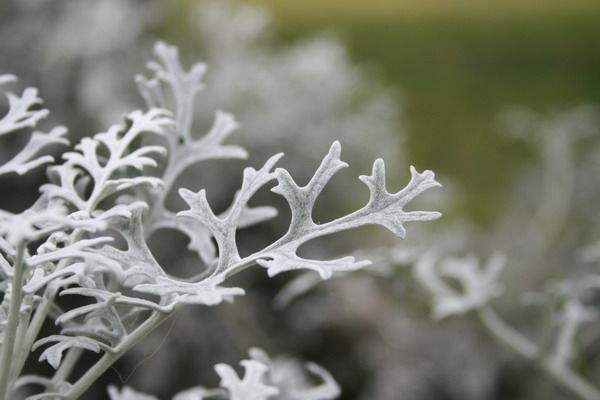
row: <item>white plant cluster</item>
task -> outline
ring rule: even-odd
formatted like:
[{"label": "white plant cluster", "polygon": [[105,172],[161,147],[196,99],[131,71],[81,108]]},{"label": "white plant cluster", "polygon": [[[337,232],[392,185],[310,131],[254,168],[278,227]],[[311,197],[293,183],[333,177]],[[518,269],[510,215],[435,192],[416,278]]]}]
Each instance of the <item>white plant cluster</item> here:
[{"label": "white plant cluster", "polygon": [[[430,294],[432,298],[432,313],[435,320],[473,312],[482,324],[494,338],[522,356],[538,363],[555,381],[569,390],[575,395],[584,400],[600,400],[600,389],[577,372],[576,360],[581,348],[579,337],[584,329],[593,322],[598,321],[600,315],[596,306],[593,305],[593,295],[600,287],[597,275],[586,276],[581,282],[568,284],[564,282],[546,293],[526,295],[529,304],[541,306],[550,309],[553,316],[553,323],[547,327],[548,343],[537,343],[512,327],[499,316],[490,304],[492,300],[502,295],[503,286],[500,280],[500,273],[506,261],[503,256],[494,255],[482,267],[477,257],[473,256],[457,258],[426,253],[419,259],[414,268],[415,277]],[[449,280],[453,280],[459,287],[449,285]]]},{"label": "white plant cluster", "polygon": [[[53,156],[41,154],[44,149],[53,144],[69,144],[64,137],[67,131],[64,127],[58,126],[48,132],[36,131],[32,132],[29,140],[19,152],[0,166],[0,176],[5,174],[14,173],[21,175],[41,165],[53,162]],[[37,89],[30,87],[25,89],[20,96],[10,92],[6,92],[8,103],[8,111],[0,120],[0,137],[7,135],[20,133],[25,128],[33,128],[48,115],[48,110],[38,108],[42,101],[38,96]],[[0,75],[0,88],[18,79],[13,75]]]},{"label": "white plant cluster", "polygon": [[[250,358],[239,362],[244,370],[243,377],[239,376],[234,368],[226,364],[217,364],[214,369],[220,378],[220,388],[214,389],[209,389],[202,387],[194,387],[181,392],[175,395],[171,400],[200,400],[214,398],[228,398],[232,400],[265,400],[269,399],[286,400],[328,400],[337,398],[340,393],[340,389],[330,373],[315,363],[307,363],[304,370],[298,361],[283,357],[272,359],[261,349],[254,348],[249,351]],[[120,390],[113,386],[108,389],[110,400],[157,400],[156,397],[137,392],[130,388],[126,387]],[[307,371],[320,380],[321,384],[313,385],[308,381]]]},{"label": "white plant cluster", "polygon": [[[266,269],[269,276],[297,269],[314,271],[325,280],[336,272],[357,270],[370,262],[349,257],[327,260],[308,259],[297,255],[298,247],[311,240],[366,225],[381,225],[403,239],[407,222],[434,220],[440,213],[404,210],[409,202],[426,190],[439,185],[430,170],[420,173],[411,167],[411,180],[404,189],[391,193],[386,186],[384,161],[375,160],[371,175],[360,176],[371,194],[366,206],[328,222],[315,222],[311,213],[317,198],[333,176],[348,164],[340,160],[341,146],[335,141],[307,185],[298,185],[287,170],[275,167],[282,154],[273,155],[259,168],[246,167],[241,186],[226,211],[217,215],[207,200],[205,191],[178,190],[190,209],[174,214],[163,204],[180,173],[206,159],[245,158],[247,153],[241,148],[223,143],[238,126],[231,114],[217,111],[212,129],[200,138],[193,130],[193,104],[203,85],[204,64],[196,64],[186,71],[179,62],[177,48],[158,42],[155,47],[156,60],[147,64],[153,75],[136,79],[149,110],[128,112],[124,122],[79,142],[72,150],[62,154],[63,163],[47,167],[49,182],[40,187],[41,196],[32,207],[18,214],[2,213],[0,223],[0,259],[4,295],[1,317],[0,400],[12,399],[16,389],[30,385],[41,386],[42,392],[29,399],[78,399],[119,358],[185,304],[213,306],[245,294],[243,288],[226,286],[228,278],[256,264]],[[248,204],[256,192],[268,186],[288,202],[292,217],[287,233],[273,243],[243,258],[239,253],[235,239],[238,229],[276,216],[273,207],[253,207]],[[179,230],[190,237],[190,248],[197,252],[205,267],[195,278],[185,280],[169,275],[168,266],[159,265],[147,246],[147,237],[162,226]],[[275,380],[276,373],[265,354],[255,352],[251,360],[242,361],[247,373],[240,378],[231,367],[219,364],[215,367],[230,400],[261,400],[284,392],[263,380],[269,370]],[[0,124],[6,133],[33,124],[47,113],[30,108],[39,101],[34,90],[26,90],[21,99],[9,94],[9,111]],[[12,172],[22,173],[35,166],[52,161],[47,156],[34,157],[48,142],[63,142],[64,128],[49,134],[34,133],[30,142],[8,165]],[[21,375],[30,351],[43,348],[39,359],[57,369],[53,377]],[[324,370],[313,365],[308,370],[324,379],[326,389],[313,387],[303,399],[326,399],[335,397],[331,378]],[[68,380],[84,350],[100,354],[98,361],[75,382]],[[63,310],[57,300],[64,296],[76,296],[87,304]],[[56,334],[39,338],[42,325],[50,317],[60,331]],[[164,168],[159,169],[159,159],[165,159]],[[124,250],[115,238],[125,242]]]}]

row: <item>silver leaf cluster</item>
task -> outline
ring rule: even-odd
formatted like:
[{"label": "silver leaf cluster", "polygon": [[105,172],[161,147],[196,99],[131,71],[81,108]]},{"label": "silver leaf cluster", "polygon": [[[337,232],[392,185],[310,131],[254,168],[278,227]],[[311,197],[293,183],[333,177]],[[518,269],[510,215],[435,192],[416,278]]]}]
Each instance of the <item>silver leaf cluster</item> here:
[{"label": "silver leaf cluster", "polygon": [[[331,375],[322,367],[313,363],[307,363],[304,369],[298,360],[287,357],[279,357],[272,359],[262,349],[254,348],[249,351],[250,358],[240,362],[244,372],[240,376],[234,368],[226,364],[217,364],[214,369],[220,378],[220,388],[210,389],[199,386],[182,391],[173,396],[172,400],[201,400],[216,399],[243,400],[334,400],[340,395],[340,388]],[[157,400],[157,398],[125,387],[120,390],[112,386],[108,389],[110,400]],[[316,384],[309,383],[307,372],[315,376],[321,382]]]},{"label": "silver leaf cluster", "polygon": [[[411,180],[402,190],[390,191],[387,187],[384,161],[374,161],[371,175],[361,176],[371,197],[360,209],[326,222],[315,222],[312,211],[319,196],[335,174],[348,165],[341,158],[341,143],[334,142],[307,184],[299,185],[287,170],[275,166],[284,154],[273,155],[260,168],[245,167],[242,182],[229,207],[222,213],[214,213],[203,188],[197,192],[179,187],[178,192],[189,208],[178,212],[168,209],[165,201],[181,174],[204,160],[245,158],[248,154],[240,147],[224,143],[238,126],[231,113],[216,111],[212,128],[202,136],[195,132],[193,104],[205,86],[202,80],[206,67],[196,63],[188,70],[181,65],[176,47],[160,42],[154,46],[156,59],[148,64],[152,76],[135,79],[148,110],[136,110],[125,115],[124,121],[81,141],[63,154],[61,163],[47,167],[48,182],[40,187],[40,196],[34,205],[20,213],[0,212],[0,284],[5,294],[0,314],[2,349],[0,360],[0,400],[9,399],[15,389],[27,385],[42,385],[45,392],[36,398],[79,398],[106,369],[139,341],[185,304],[213,306],[245,294],[242,288],[227,286],[228,278],[256,264],[265,268],[270,277],[291,270],[309,270],[325,280],[337,272],[353,271],[368,265],[369,261],[346,257],[324,260],[304,258],[297,254],[301,245],[328,235],[369,225],[380,225],[404,239],[407,223],[432,220],[441,216],[438,212],[406,210],[410,202],[426,190],[439,186],[432,171],[419,172],[411,166]],[[307,369],[324,381],[323,386],[308,389],[288,388],[284,393],[266,383],[270,362],[264,354],[242,362],[246,373],[240,377],[229,365],[216,365],[222,386],[233,400],[262,400],[278,395],[291,399],[326,399],[336,397],[339,390],[328,373],[313,364]],[[287,232],[271,244],[242,258],[235,238],[239,229],[275,217],[275,207],[249,205],[259,190],[268,189],[286,199],[292,215]],[[149,249],[147,239],[160,228],[178,229],[189,237],[189,247],[197,253],[200,273],[187,280],[168,273],[174,265],[160,265]],[[0,122],[2,134],[33,125],[47,113],[31,107],[40,102],[35,91],[27,89],[21,98],[9,94],[9,111]],[[30,351],[41,349],[40,361],[46,361],[58,371],[52,379],[21,375]],[[34,135],[24,154],[6,164],[19,173],[52,160],[48,157],[30,158],[30,149],[40,150],[40,135]],[[98,353],[102,356],[77,382],[68,380],[83,351]],[[58,298],[72,296],[84,301],[69,309],[60,308]],[[39,338],[43,323],[50,318],[59,332]],[[110,396],[136,396],[135,391],[113,392]],[[47,142],[58,141],[59,134],[47,134]]]}]

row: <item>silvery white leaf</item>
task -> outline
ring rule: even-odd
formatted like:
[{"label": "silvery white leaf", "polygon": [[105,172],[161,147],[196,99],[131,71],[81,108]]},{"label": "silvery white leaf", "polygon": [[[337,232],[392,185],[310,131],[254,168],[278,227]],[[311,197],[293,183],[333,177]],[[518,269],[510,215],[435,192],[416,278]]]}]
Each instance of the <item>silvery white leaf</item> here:
[{"label": "silvery white leaf", "polygon": [[344,272],[357,270],[369,265],[371,262],[367,260],[357,262],[354,257],[350,256],[337,259],[324,261],[320,260],[311,260],[302,258],[296,255],[296,248],[292,245],[283,245],[275,250],[267,252],[264,256],[268,259],[260,259],[256,262],[267,269],[267,273],[271,277],[283,272],[287,271],[303,269],[316,271],[322,279],[328,279],[336,272]]},{"label": "silvery white leaf", "polygon": [[[31,108],[42,103],[42,99],[38,97],[38,92],[36,88],[29,88],[25,89],[20,97],[12,93],[7,93],[9,105],[9,111],[0,120],[0,136],[27,127],[35,127],[39,121],[47,116],[49,112],[45,109],[31,110]],[[7,78],[4,78],[3,82],[7,82]]]},{"label": "silvery white leaf", "polygon": [[12,172],[22,175],[35,168],[41,165],[54,162],[54,157],[47,155],[36,157],[43,148],[51,144],[59,144],[68,145],[69,141],[64,136],[67,131],[65,127],[55,127],[50,132],[46,133],[38,131],[34,131],[26,146],[16,155],[4,164],[0,166],[0,175]]},{"label": "silvery white leaf", "polygon": [[559,320],[559,326],[557,335],[553,350],[549,357],[550,362],[559,368],[563,368],[568,369],[576,356],[578,347],[577,338],[579,332],[583,325],[590,323],[599,319],[599,312],[592,306],[586,306],[576,299],[569,299],[563,307]]},{"label": "silvery white leaf", "polygon": [[[312,210],[316,199],[333,175],[347,165],[339,159],[342,146],[335,141],[311,180],[303,187],[298,186],[287,171],[280,168],[273,173],[271,169],[281,155],[272,156],[259,171],[250,168],[245,170],[242,187],[236,196],[230,210],[222,217],[216,217],[206,199],[206,194],[204,190],[194,193],[185,189],[180,189],[180,194],[191,208],[187,211],[179,212],[179,216],[193,218],[209,229],[217,242],[220,255],[216,272],[226,276],[236,270],[254,262],[267,268],[270,276],[285,271],[297,269],[311,269],[317,271],[324,280],[335,272],[355,270],[368,265],[367,261],[357,262],[351,257],[327,261],[303,259],[297,255],[298,248],[304,243],[322,236],[371,224],[383,225],[401,237],[405,235],[403,223],[413,221],[427,221],[438,218],[440,214],[436,212],[408,212],[403,209],[405,205],[427,189],[439,186],[430,170],[420,174],[411,166],[411,180],[405,188],[394,194],[389,193],[385,187],[385,168],[382,160],[378,160],[373,164],[373,175],[360,177],[370,189],[371,194],[369,202],[362,208],[352,213],[326,223],[316,224],[312,217]],[[288,232],[273,244],[242,260],[239,256],[235,239],[240,212],[256,191],[274,178],[279,182],[272,190],[286,199],[292,212],[292,219]]]},{"label": "silvery white leaf", "polygon": [[151,281],[158,276],[165,274],[160,266],[156,261],[146,243],[144,234],[142,218],[144,209],[141,207],[128,208],[129,218],[122,218],[116,221],[113,226],[125,240],[127,245],[127,250],[121,250],[111,246],[105,246],[98,251],[98,253],[118,263],[122,266],[123,273],[118,277],[121,284],[127,287],[131,287],[142,282]]},{"label": "silvery white leaf", "polygon": [[248,155],[245,150],[238,146],[228,145],[224,145],[223,142],[232,132],[238,128],[238,124],[234,119],[233,115],[220,111],[216,111],[215,120],[212,127],[206,135],[196,140],[191,140],[182,144],[178,144],[172,151],[171,157],[174,157],[174,164],[165,174],[165,180],[171,182],[186,169],[195,164],[201,161],[212,159],[226,159],[230,158],[239,159],[247,158]]},{"label": "silvery white leaf", "polygon": [[[41,165],[53,162],[53,156],[40,154],[45,147],[52,144],[69,144],[64,137],[67,129],[61,126],[53,128],[50,132],[46,133],[39,131],[33,131],[26,145],[14,156],[0,166],[0,175],[11,173],[23,174]],[[0,119],[0,136],[19,131],[24,128],[36,126],[39,121],[48,115],[48,109],[32,109],[42,103],[42,99],[38,97],[37,88],[27,88],[20,97],[8,92],[7,96],[10,110]],[[0,75],[0,85],[17,80],[16,77],[12,75]]]},{"label": "silvery white leaf", "polygon": [[238,288],[232,288],[219,286],[222,281],[216,278],[208,278],[199,282],[192,283],[180,281],[161,276],[158,276],[155,283],[141,284],[134,287],[134,291],[151,294],[167,298],[174,296],[173,302],[177,303],[209,305],[210,306],[218,304],[224,301],[231,301],[234,296],[243,295],[245,290]]},{"label": "silvery white leaf", "polygon": [[[89,212],[96,210],[97,205],[107,197],[124,190],[141,185],[148,185],[155,188],[160,186],[161,180],[157,178],[144,176],[117,178],[116,174],[130,168],[139,170],[146,166],[153,166],[157,163],[148,155],[164,155],[166,150],[160,146],[143,146],[129,153],[131,145],[144,132],[163,134],[165,129],[173,123],[167,110],[153,109],[146,112],[136,111],[127,114],[125,125],[114,125],[105,132],[100,133],[91,138],[85,138],[76,146],[74,151],[63,154],[64,164],[50,169],[49,173],[53,183],[44,185],[39,189],[51,199],[60,198],[79,210]],[[77,183],[84,179],[86,184],[90,177],[93,183],[91,194],[86,198],[83,188]],[[102,148],[108,151],[108,158],[104,159],[98,151]]]},{"label": "silvery white leaf", "polygon": [[[504,288],[498,281],[498,277],[505,264],[505,257],[499,254],[493,255],[484,266],[480,266],[479,261],[474,255],[462,258],[443,258],[440,262],[434,253],[427,253],[420,258],[414,269],[415,277],[433,296],[433,315],[437,320],[452,315],[463,314],[474,309],[478,309],[484,306],[492,299],[502,294]],[[458,281],[460,285],[460,291],[447,284],[444,280],[449,278]]]},{"label": "silvery white leaf", "polygon": [[100,289],[84,287],[74,287],[62,291],[60,295],[75,295],[91,297],[95,298],[97,302],[92,304],[79,307],[71,310],[62,314],[55,320],[56,324],[61,324],[79,316],[84,315],[99,308],[110,307],[117,304],[125,304],[136,307],[167,312],[164,308],[152,302],[142,299],[123,295],[118,292],[111,292]]},{"label": "silvery white leaf", "polygon": [[254,360],[244,360],[239,363],[245,368],[244,376],[241,380],[233,368],[225,364],[218,364],[214,367],[221,380],[220,385],[229,391],[230,400],[266,400],[278,394],[279,390],[275,387],[264,384],[265,377],[268,367],[262,363]]},{"label": "silvery white leaf", "polygon": [[250,198],[263,186],[274,179],[275,175],[272,171],[273,166],[284,154],[277,154],[269,159],[261,169],[257,170],[250,167],[244,169],[242,185],[235,197],[231,206],[223,216],[215,216],[206,198],[206,193],[204,189],[194,193],[186,189],[180,189],[179,193],[189,206],[190,210],[179,212],[178,216],[194,219],[209,229],[217,242],[219,250],[219,255],[217,271],[221,272],[226,270],[231,265],[240,261],[236,241],[236,232]]},{"label": "silvery white leaf", "polygon": [[66,350],[74,347],[81,348],[98,353],[101,349],[107,347],[92,339],[81,337],[74,337],[59,335],[52,335],[39,340],[35,343],[32,349],[33,351],[39,347],[48,343],[56,342],[55,344],[45,349],[43,353],[40,356],[39,361],[47,360],[50,365],[56,369],[58,368],[62,359],[62,353]]},{"label": "silvery white leaf", "polygon": [[410,212],[403,211],[404,206],[420,194],[430,188],[442,186],[435,179],[434,172],[427,170],[422,173],[417,172],[414,167],[410,166],[411,179],[407,186],[398,192],[393,194],[388,192],[386,188],[385,177],[385,166],[383,160],[379,159],[374,162],[372,173],[370,176],[361,176],[360,179],[369,187],[370,193],[370,198],[368,204],[361,210],[361,214],[365,214],[370,221],[369,223],[382,225],[398,236],[404,239],[406,232],[403,223],[414,221],[430,221],[438,218],[442,215],[437,212],[414,211]]},{"label": "silvery white leaf", "polygon": [[[212,265],[216,260],[216,250],[212,242],[210,231],[194,223],[195,229],[189,221],[176,219],[175,213],[166,209],[165,200],[178,176],[187,169],[199,162],[210,159],[237,158],[246,158],[247,154],[241,147],[222,144],[239,126],[231,114],[221,111],[216,111],[213,125],[207,134],[198,139],[194,139],[191,131],[193,122],[193,107],[196,95],[204,86],[201,81],[206,67],[202,64],[194,64],[188,72],[181,65],[176,47],[158,41],[153,50],[158,61],[149,63],[149,67],[155,74],[149,79],[137,75],[138,88],[148,107],[159,107],[171,110],[175,116],[176,126],[167,130],[166,136],[169,152],[167,163],[162,175],[164,190],[147,196],[152,209],[146,223],[149,234],[160,228],[178,229],[190,238],[189,249],[197,252],[206,265]],[[264,212],[260,216],[254,213],[254,218],[247,220],[246,224],[256,223],[273,216],[271,212]],[[166,92],[171,94],[172,102],[167,101]]]},{"label": "silvery white leaf", "polygon": [[[258,348],[252,348],[249,352],[251,359],[258,361],[268,366],[268,382],[280,390],[278,400],[333,400],[340,396],[340,390],[339,386],[330,373],[320,366],[314,363],[307,363],[304,365],[294,358],[286,357],[280,357],[270,358],[266,352]],[[309,378],[307,372],[315,376],[321,382],[315,385],[314,380]]]},{"label": "silvery white leaf", "polygon": [[293,397],[298,400],[331,400],[339,397],[341,390],[339,386],[328,371],[322,367],[314,363],[307,363],[306,368],[314,375],[319,378],[322,383],[313,387],[305,389],[296,389],[293,394]]},{"label": "silvery white leaf", "polygon": [[55,324],[61,326],[61,334],[65,336],[80,338],[84,340],[92,339],[101,342],[103,351],[110,351],[110,347],[116,346],[127,336],[127,330],[120,315],[115,306],[116,301],[110,297],[105,301],[100,300],[94,303],[79,307],[63,313],[55,319]]},{"label": "silvery white leaf", "polygon": [[[168,211],[161,211],[162,216],[155,216],[156,219],[151,227],[155,229],[164,228],[176,229],[187,235],[190,241],[188,245],[188,249],[197,253],[205,264],[209,266],[217,262],[217,251],[212,239],[213,237],[210,230],[206,228],[195,219],[182,217],[176,218],[175,214]],[[278,214],[275,208],[266,206],[256,207],[245,206],[239,218],[238,228],[243,228],[254,225],[272,218]],[[218,216],[222,219],[228,212],[227,210]]]},{"label": "silvery white leaf", "polygon": [[219,389],[206,389],[202,387],[195,387],[183,391],[178,393],[174,396],[172,400],[202,400],[207,399],[214,396],[221,395],[223,391]]},{"label": "silvery white leaf", "polygon": [[301,235],[317,227],[312,217],[312,211],[317,198],[332,177],[340,170],[347,167],[348,164],[340,160],[341,146],[339,142],[334,142],[310,181],[303,187],[298,186],[291,176],[285,169],[279,168],[276,171],[276,175],[278,184],[270,190],[284,197],[290,206],[292,217],[289,229],[286,236]]},{"label": "silvery white leaf", "polygon": [[62,248],[59,248],[54,251],[47,252],[29,257],[26,261],[28,267],[34,267],[41,264],[56,261],[67,258],[83,258],[90,257],[95,254],[88,251],[95,246],[109,242],[110,242],[114,239],[110,237],[98,237],[100,238],[88,239],[83,239],[68,245]]},{"label": "silvery white leaf", "polygon": [[182,137],[187,141],[191,140],[191,132],[193,100],[197,92],[203,88],[203,84],[201,80],[206,70],[206,66],[200,63],[194,64],[188,72],[184,71],[179,61],[178,50],[176,47],[167,45],[163,42],[157,42],[154,47],[154,52],[159,61],[153,61],[148,64],[148,68],[154,72],[155,76],[149,80],[146,79],[141,76],[137,76],[138,86],[145,100],[154,107],[168,108],[163,93],[155,91],[160,81],[166,83],[172,88],[176,106],[176,108],[180,110],[176,119],[176,124],[181,133]]},{"label": "silvery white leaf", "polygon": [[[115,386],[111,385],[108,388],[108,394],[110,400],[158,400],[157,397],[152,396],[135,391],[129,387],[125,387],[119,391]],[[202,400],[202,398],[198,399]]]},{"label": "silvery white leaf", "polygon": [[18,214],[12,214],[0,211],[0,236],[4,238],[0,246],[9,246],[4,250],[9,254],[13,254],[9,247],[14,246],[22,240],[29,241],[35,241],[43,239],[48,236],[57,231],[65,229],[80,229],[83,231],[94,232],[99,229],[103,229],[107,226],[102,222],[87,218],[80,218],[72,214],[67,216],[67,209],[57,204],[41,205],[42,201],[38,201],[34,206]]},{"label": "silvery white leaf", "polygon": [[17,77],[15,75],[9,74],[3,74],[1,75],[0,76],[0,85],[4,85],[5,84],[17,81]]},{"label": "silvery white leaf", "polygon": [[[193,106],[196,95],[204,86],[201,80],[204,74],[205,64],[194,64],[187,73],[180,63],[177,48],[158,41],[153,49],[158,61],[149,62],[148,66],[154,73],[154,77],[147,79],[141,75],[136,77],[139,90],[149,107],[158,107],[171,110],[175,117],[176,124],[174,129],[170,129],[167,136],[169,147],[169,161],[164,177],[169,188],[179,174],[188,167],[202,160],[220,158],[246,158],[247,154],[243,149],[237,146],[223,145],[223,141],[239,126],[231,114],[220,111],[216,111],[214,124],[208,133],[200,139],[194,139],[191,131],[193,120]],[[167,86],[173,97],[173,104],[168,104],[164,94],[163,84]]]},{"label": "silvery white leaf", "polygon": [[[64,280],[68,281],[69,277],[84,275],[86,268],[85,263],[79,263],[74,263],[62,269],[47,273],[41,268],[35,269],[31,277],[23,287],[23,292],[30,294],[34,294],[51,283],[55,283],[60,280]],[[58,286],[62,286],[60,283]]]}]

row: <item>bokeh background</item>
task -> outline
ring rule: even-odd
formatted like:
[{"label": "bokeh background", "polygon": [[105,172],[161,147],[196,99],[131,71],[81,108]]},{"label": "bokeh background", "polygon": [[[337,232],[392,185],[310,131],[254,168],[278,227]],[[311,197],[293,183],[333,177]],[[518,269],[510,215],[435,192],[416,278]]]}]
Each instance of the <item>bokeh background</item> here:
[{"label": "bokeh background", "polygon": [[384,83],[399,91],[407,138],[403,148],[411,161],[449,176],[460,186],[461,200],[454,211],[483,224],[491,223],[507,200],[508,188],[516,174],[522,172],[532,157],[528,149],[506,136],[495,120],[499,110],[515,105],[524,105],[542,112],[569,108],[587,102],[596,103],[600,94],[600,53],[598,37],[600,4],[593,1],[382,1],[371,2],[353,1],[335,2],[319,1],[307,2],[281,1],[265,2],[276,14],[278,27],[284,39],[293,40],[316,31],[332,30],[340,34],[353,59],[370,67]]},{"label": "bokeh background", "polygon": [[[272,300],[291,277],[267,279],[261,270],[241,276],[238,283],[250,294],[233,304],[211,309],[191,309],[174,318],[111,370],[88,398],[106,398],[105,383],[127,384],[165,399],[186,387],[217,382],[211,366],[219,361],[233,364],[255,345],[275,354],[291,354],[323,364],[342,384],[344,399],[571,399],[538,370],[492,341],[469,316],[435,323],[429,319],[429,299],[413,280],[409,269],[414,254],[436,245],[458,254],[475,253],[484,258],[498,249],[508,254],[509,266],[502,278],[508,290],[498,306],[512,323],[534,338],[544,332],[544,312],[522,304],[522,294],[542,290],[555,280],[581,278],[598,272],[598,266],[580,254],[600,238],[598,220],[600,161],[597,105],[600,101],[600,2],[591,0],[512,1],[278,0],[247,2],[166,1],[5,1],[0,4],[0,71],[18,74],[22,85],[38,86],[54,121],[69,126],[72,139],[97,132],[132,108],[143,106],[132,78],[151,56],[152,44],[157,38],[178,45],[186,64],[200,59],[208,64],[207,91],[200,96],[197,117],[199,132],[209,126],[216,108],[234,112],[243,127],[230,141],[242,144],[251,151],[250,165],[260,163],[267,155],[284,149],[289,155],[284,163],[302,179],[308,178],[333,139],[341,138],[345,157],[353,167],[326,192],[317,212],[323,220],[359,206],[367,197],[355,180],[379,154],[385,156],[395,188],[407,179],[409,164],[436,171],[445,189],[424,199],[420,205],[444,212],[443,220],[409,230],[407,241],[399,244],[379,229],[367,229],[316,244],[305,251],[326,257],[364,248],[383,263],[382,269],[332,279],[279,310]],[[209,164],[183,177],[181,185],[196,190],[207,185],[212,201],[225,207],[246,161]],[[197,260],[186,249],[186,238],[169,231],[150,240],[157,259],[184,276],[197,269]],[[6,180],[1,198],[3,208],[16,210],[33,201],[42,172],[31,177]],[[578,367],[591,381],[600,382],[600,344],[597,326],[583,337]],[[240,239],[241,248],[253,248],[283,232],[287,216],[285,208],[274,222],[248,230]],[[172,209],[183,206],[174,195]]]}]

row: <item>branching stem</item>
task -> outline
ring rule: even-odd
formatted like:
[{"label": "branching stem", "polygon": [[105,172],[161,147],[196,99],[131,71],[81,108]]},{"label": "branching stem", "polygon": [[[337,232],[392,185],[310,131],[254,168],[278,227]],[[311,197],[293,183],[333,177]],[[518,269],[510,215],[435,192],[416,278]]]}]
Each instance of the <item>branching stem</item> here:
[{"label": "branching stem", "polygon": [[114,353],[107,352],[76,382],[72,386],[64,396],[65,400],[73,400],[77,399],[109,368],[130,349],[142,340],[151,332],[171,316],[175,313],[163,313],[154,311],[148,319],[147,319],[121,342]]},{"label": "branching stem", "polygon": [[22,346],[19,347],[14,355],[13,370],[11,373],[11,381],[16,380],[20,375],[33,345],[46,318],[53,304],[55,295],[55,291],[51,291],[51,293],[46,295],[36,309],[26,331]]},{"label": "branching stem", "polygon": [[83,353],[83,349],[79,348],[72,348],[67,354],[57,370],[51,380],[51,384],[53,388],[60,384],[62,382],[67,380],[71,374],[73,370]]},{"label": "branching stem", "polygon": [[554,362],[549,358],[544,356],[538,346],[506,323],[490,306],[482,308],[478,313],[479,320],[494,338],[525,358],[538,363],[542,370],[551,377],[559,384],[582,400],[600,400],[600,390],[577,373],[565,365]]}]

